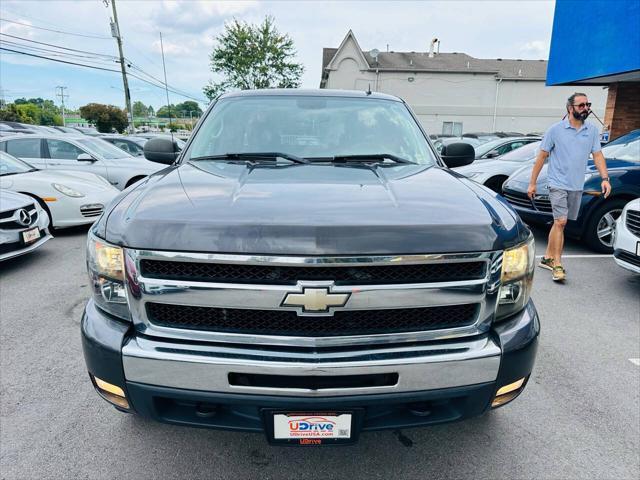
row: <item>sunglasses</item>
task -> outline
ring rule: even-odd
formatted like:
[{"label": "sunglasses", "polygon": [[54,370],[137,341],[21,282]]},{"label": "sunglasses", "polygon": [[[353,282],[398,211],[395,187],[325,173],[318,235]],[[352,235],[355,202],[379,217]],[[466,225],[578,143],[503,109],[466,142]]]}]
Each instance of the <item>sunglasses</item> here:
[{"label": "sunglasses", "polygon": [[590,108],[592,104],[589,101],[588,103],[572,104],[572,106],[577,107],[582,109],[586,107],[586,108]]}]

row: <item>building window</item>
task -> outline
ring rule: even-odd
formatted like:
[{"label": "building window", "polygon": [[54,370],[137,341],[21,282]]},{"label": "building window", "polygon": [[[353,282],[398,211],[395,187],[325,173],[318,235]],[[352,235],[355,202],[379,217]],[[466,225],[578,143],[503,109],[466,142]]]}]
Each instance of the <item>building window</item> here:
[{"label": "building window", "polygon": [[462,129],[463,125],[462,122],[443,122],[442,135],[447,135],[462,136]]}]

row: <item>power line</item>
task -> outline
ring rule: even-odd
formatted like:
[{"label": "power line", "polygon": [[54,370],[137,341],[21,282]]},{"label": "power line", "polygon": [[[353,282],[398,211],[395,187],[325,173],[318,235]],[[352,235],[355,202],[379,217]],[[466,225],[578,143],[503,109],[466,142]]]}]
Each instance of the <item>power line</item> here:
[{"label": "power line", "polygon": [[[36,41],[13,35],[0,33],[2,35],[29,42],[49,46],[54,48],[93,55],[114,61],[120,63],[116,56],[83,50],[75,49],[49,43]],[[67,56],[75,59],[80,58],[93,58],[80,55],[68,54],[39,47],[34,47],[4,40],[4,43],[29,49],[38,53],[46,53],[57,56]],[[136,65],[131,59],[125,58],[128,66],[157,82],[162,86],[158,88],[164,88],[164,82],[160,79],[148,73],[144,70]],[[170,91],[184,97],[203,103],[208,103],[202,98],[196,97],[175,87],[168,85]],[[141,80],[146,81],[132,73],[127,72],[132,76]]]},{"label": "power line", "polygon": [[20,40],[56,48],[59,49],[88,54],[108,58],[115,59],[118,57],[111,55],[97,52],[93,52],[65,47],[57,45],[44,42],[41,42],[21,37],[13,35],[0,32],[0,35],[9,37]]},{"label": "power line", "polygon": [[3,18],[0,18],[0,21],[11,23],[24,26],[31,28],[53,32],[58,33],[88,38],[103,39],[110,39],[111,37],[106,36],[102,36],[83,34],[65,31],[46,28],[15,21]]},{"label": "power line", "polygon": [[[15,50],[0,46],[0,50],[2,50],[14,53],[38,58],[52,61],[66,64],[110,72],[121,73],[120,70],[111,69],[102,67],[58,59],[26,52]],[[141,81],[157,88],[164,89],[164,85],[159,85],[130,72],[129,75]],[[168,87],[169,91],[183,97],[206,103],[204,100],[180,92]]]}]

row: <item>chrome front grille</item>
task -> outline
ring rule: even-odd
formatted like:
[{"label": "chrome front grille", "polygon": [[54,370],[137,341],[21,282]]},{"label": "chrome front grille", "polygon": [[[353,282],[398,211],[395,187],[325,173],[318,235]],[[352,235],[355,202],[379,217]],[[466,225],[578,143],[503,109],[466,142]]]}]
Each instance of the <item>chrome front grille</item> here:
[{"label": "chrome front grille", "polygon": [[494,313],[502,260],[501,252],[391,256],[333,257],[280,257],[147,251],[126,249],[127,293],[133,321],[138,331],[152,337],[224,343],[302,347],[321,347],[415,342],[477,335],[488,331]]},{"label": "chrome front grille", "polygon": [[626,214],[625,221],[628,229],[635,235],[640,237],[640,211],[628,210]]},{"label": "chrome front grille", "polygon": [[86,205],[82,205],[80,209],[81,213],[84,217],[96,217],[102,214],[104,209],[104,205],[100,204],[90,204]]},{"label": "chrome front grille", "polygon": [[[0,229],[17,230],[27,228],[37,223],[38,217],[37,209],[32,205],[30,206],[21,208],[0,213]],[[27,216],[21,219],[21,211],[26,212]]]},{"label": "chrome front grille", "polygon": [[517,193],[513,192],[508,192],[504,191],[503,195],[507,200],[511,204],[516,207],[519,207],[527,209],[533,209],[532,201],[524,194]]}]

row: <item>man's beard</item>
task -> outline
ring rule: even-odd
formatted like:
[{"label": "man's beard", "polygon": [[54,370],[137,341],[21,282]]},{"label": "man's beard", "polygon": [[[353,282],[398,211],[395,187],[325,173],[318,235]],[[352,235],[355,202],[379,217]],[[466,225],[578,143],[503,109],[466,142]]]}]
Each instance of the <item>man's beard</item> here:
[{"label": "man's beard", "polygon": [[573,110],[572,114],[575,119],[578,120],[584,121],[589,116],[590,112],[591,111],[587,110],[580,112]]}]

